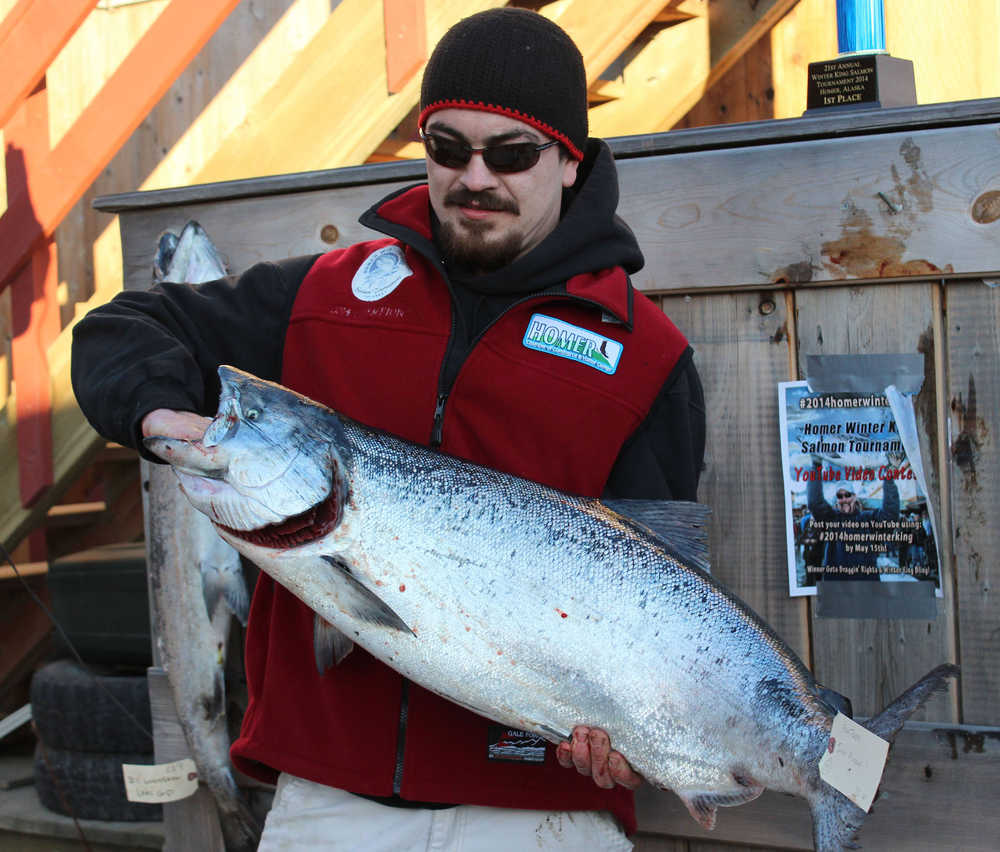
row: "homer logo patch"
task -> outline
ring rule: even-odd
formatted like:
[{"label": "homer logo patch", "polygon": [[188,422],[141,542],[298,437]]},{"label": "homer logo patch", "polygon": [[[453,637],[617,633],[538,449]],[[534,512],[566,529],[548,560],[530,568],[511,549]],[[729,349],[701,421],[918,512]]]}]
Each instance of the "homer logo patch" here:
[{"label": "homer logo patch", "polygon": [[353,293],[358,299],[368,302],[378,301],[393,292],[401,281],[412,274],[412,270],[408,267],[403,250],[399,246],[391,245],[377,250],[368,256],[358,269],[352,280],[351,288]]},{"label": "homer logo patch", "polygon": [[621,343],[589,330],[537,312],[531,317],[522,342],[525,347],[572,360],[610,375],[615,373],[623,350]]}]

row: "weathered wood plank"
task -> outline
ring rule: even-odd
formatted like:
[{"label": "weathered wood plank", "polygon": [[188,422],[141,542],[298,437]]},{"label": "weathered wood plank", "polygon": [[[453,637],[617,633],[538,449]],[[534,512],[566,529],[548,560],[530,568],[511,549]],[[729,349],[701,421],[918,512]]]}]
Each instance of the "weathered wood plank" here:
[{"label": "weathered wood plank", "polygon": [[259,199],[240,199],[220,204],[194,205],[155,209],[121,217],[124,259],[124,283],[126,289],[148,289],[151,277],[151,263],[157,239],[162,230],[169,228],[179,232],[189,218],[199,221],[236,274],[257,262],[324,251],[349,245],[360,240],[372,238],[375,233],[357,223],[358,216],[378,199],[406,183],[339,188],[333,194],[309,193],[277,196]]},{"label": "weathered wood plank", "polygon": [[996,724],[1000,691],[1000,561],[1000,524],[996,509],[1000,495],[1000,456],[997,437],[1000,433],[1000,290],[978,281],[947,286],[948,357],[948,405],[950,409],[952,499],[958,629],[963,669],[961,691],[963,722]]},{"label": "weathered wood plank", "polygon": [[[868,110],[773,121],[761,121],[677,130],[667,133],[624,136],[607,140],[617,160],[623,159],[779,143],[883,134],[903,130],[913,133],[927,129],[994,124],[1000,121],[1000,98],[880,110]],[[364,183],[384,183],[396,180],[421,180],[425,174],[422,162],[410,161],[285,174],[206,185],[179,186],[175,188],[102,195],[94,201],[96,209],[117,213],[149,208],[305,191],[314,191]]]},{"label": "weathered wood plank", "polygon": [[[909,723],[898,736],[883,777],[882,790],[860,834],[860,842],[867,852],[939,852],[943,849],[980,850],[996,850],[996,838],[1000,836],[1000,810],[984,806],[1000,782],[1000,729],[938,726],[926,723]],[[640,829],[646,833],[780,849],[812,850],[810,813],[805,800],[768,791],[755,801],[739,807],[720,809],[715,832],[706,832],[692,819],[676,796],[644,786],[636,795]]]},{"label": "weathered wood plank", "polygon": [[690,340],[705,391],[708,428],[705,469],[699,488],[699,500],[711,506],[710,548],[713,574],[761,615],[804,660],[809,661],[809,641],[805,602],[788,597],[782,477],[779,455],[777,406],[762,402],[775,398],[777,382],[789,379],[787,316],[784,298],[750,292],[662,298],[663,308]]},{"label": "weathered wood plank", "polygon": [[622,216],[632,225],[647,256],[647,267],[634,278],[640,288],[651,290],[877,278],[997,269],[1000,265],[1000,221],[976,207],[1000,191],[1000,125],[929,131],[918,134],[903,132],[863,138],[829,139],[770,146],[765,153],[759,147],[635,159],[621,164]]},{"label": "weathered wood plank", "polygon": [[[193,849],[209,852],[225,852],[215,801],[207,787],[200,784],[195,794],[184,799],[163,804],[165,844],[163,852],[182,852]],[[163,669],[153,667],[147,671],[151,706],[156,763],[168,763],[192,757],[180,724],[166,673]]]},{"label": "weathered wood plank", "polygon": [[[953,620],[954,604],[945,566],[944,598],[938,601],[938,616],[934,621],[812,618],[814,672],[821,683],[851,698],[856,713],[867,716],[879,711],[917,679],[938,664],[955,659]],[[806,377],[806,355],[815,354],[915,353],[920,351],[922,338],[932,326],[931,284],[913,284],[872,287],[843,287],[796,291],[800,350],[799,375]],[[920,718],[957,720],[953,686],[950,695],[932,698]]]},{"label": "weathered wood plank", "polygon": [[[918,142],[908,133],[770,145],[765,156],[758,147],[705,151],[628,159],[618,164],[623,197],[618,213],[633,227],[646,255],[646,267],[633,278],[639,288],[652,291],[732,287],[934,275],[936,270],[1000,275],[1000,219],[987,221],[993,208],[981,201],[1000,189],[1000,145],[994,144],[1000,124],[922,131]],[[330,248],[318,238],[324,224],[335,224],[340,234],[337,246],[371,235],[354,221],[367,205],[402,183],[231,201],[223,209],[213,205],[179,206],[173,212],[200,219],[220,245],[246,248],[261,259]],[[126,248],[126,277],[130,277],[139,259],[135,242]],[[287,219],[288,242],[276,233],[273,223]],[[145,213],[161,224],[165,217],[151,210]]]}]

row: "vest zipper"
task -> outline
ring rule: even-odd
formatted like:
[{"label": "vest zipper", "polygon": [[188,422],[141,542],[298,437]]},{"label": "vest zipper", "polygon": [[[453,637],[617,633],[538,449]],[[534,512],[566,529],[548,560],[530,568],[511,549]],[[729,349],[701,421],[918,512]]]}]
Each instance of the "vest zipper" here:
[{"label": "vest zipper", "polygon": [[409,681],[404,678],[402,682],[402,688],[400,710],[398,725],[396,760],[393,777],[393,795],[400,795],[404,763],[404,758],[406,731],[408,712],[408,703]]},{"label": "vest zipper", "polygon": [[[603,305],[593,300],[558,292],[542,291],[514,301],[482,329],[469,346],[464,359],[456,371],[451,384],[447,387],[442,387],[443,379],[439,379],[439,386],[432,423],[432,428],[429,447],[437,449],[442,444],[443,420],[446,404],[452,387],[466,361],[485,334],[513,309],[529,301],[555,297],[562,298],[581,304],[588,304],[605,311]],[[442,378],[456,328],[455,316],[453,311],[449,340],[441,370]]]},{"label": "vest zipper", "polygon": [[435,408],[432,429],[430,444],[431,448],[437,448],[441,445],[442,437],[444,409],[448,398],[448,392],[438,394]]}]

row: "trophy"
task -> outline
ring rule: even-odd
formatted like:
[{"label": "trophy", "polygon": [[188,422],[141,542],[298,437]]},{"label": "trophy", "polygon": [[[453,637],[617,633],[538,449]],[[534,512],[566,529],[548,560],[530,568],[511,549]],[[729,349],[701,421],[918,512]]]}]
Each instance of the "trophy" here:
[{"label": "trophy", "polygon": [[810,63],[808,67],[807,114],[823,111],[905,106],[916,105],[916,97],[912,61],[890,57],[885,50],[884,12],[882,0],[837,0],[838,58],[832,60]]}]

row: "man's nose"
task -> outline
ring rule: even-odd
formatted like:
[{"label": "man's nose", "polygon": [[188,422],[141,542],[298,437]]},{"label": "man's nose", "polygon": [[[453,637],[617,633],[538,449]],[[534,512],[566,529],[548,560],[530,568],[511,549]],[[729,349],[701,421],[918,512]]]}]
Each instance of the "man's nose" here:
[{"label": "man's nose", "polygon": [[461,179],[464,186],[473,191],[479,191],[497,186],[497,180],[495,175],[487,166],[483,158],[482,153],[477,151],[473,153],[469,162],[465,167]]}]

